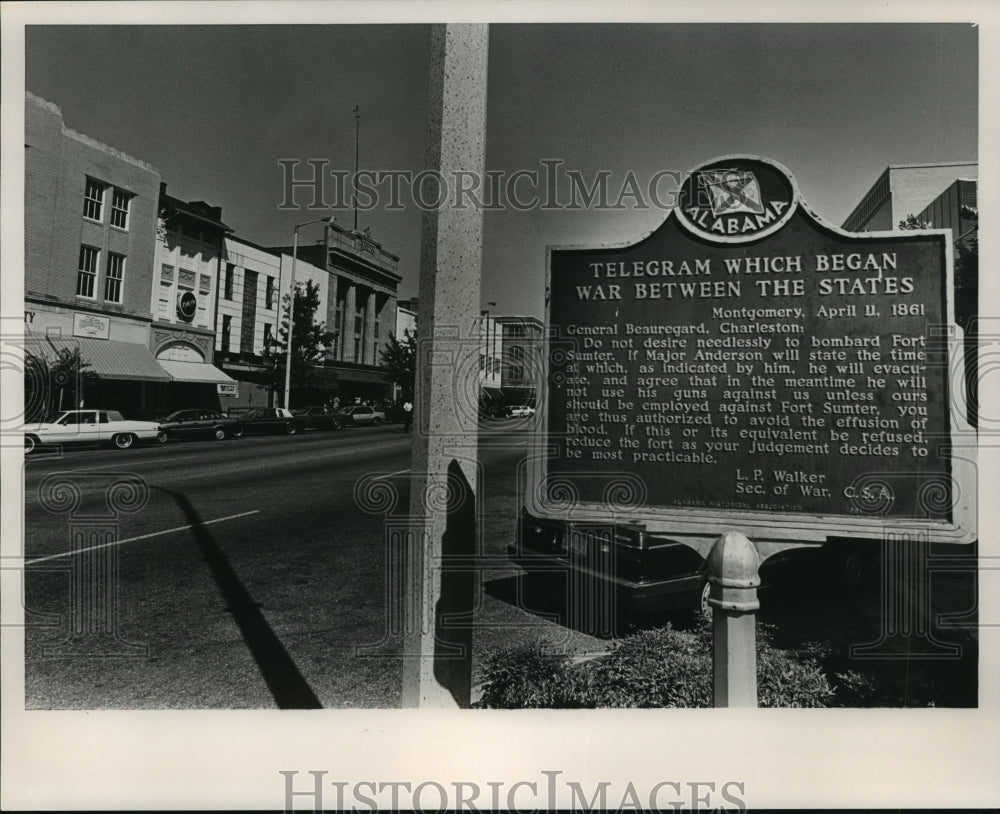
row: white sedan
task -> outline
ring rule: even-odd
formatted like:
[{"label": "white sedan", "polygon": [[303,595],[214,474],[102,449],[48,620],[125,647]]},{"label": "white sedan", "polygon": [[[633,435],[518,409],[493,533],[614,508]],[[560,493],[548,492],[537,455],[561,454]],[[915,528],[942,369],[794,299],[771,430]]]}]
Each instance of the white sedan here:
[{"label": "white sedan", "polygon": [[385,421],[386,417],[384,412],[375,410],[371,407],[366,405],[356,405],[342,408],[334,414],[343,426],[377,426],[381,424]]},{"label": "white sedan", "polygon": [[508,413],[509,417],[529,417],[535,415],[535,410],[533,407],[526,405],[516,405],[508,408]]},{"label": "white sedan", "polygon": [[125,420],[119,412],[112,410],[73,410],[62,413],[55,421],[26,425],[24,429],[25,452],[29,453],[41,444],[62,444],[73,443],[110,444],[119,449],[129,449],[139,440],[166,440],[157,422]]}]

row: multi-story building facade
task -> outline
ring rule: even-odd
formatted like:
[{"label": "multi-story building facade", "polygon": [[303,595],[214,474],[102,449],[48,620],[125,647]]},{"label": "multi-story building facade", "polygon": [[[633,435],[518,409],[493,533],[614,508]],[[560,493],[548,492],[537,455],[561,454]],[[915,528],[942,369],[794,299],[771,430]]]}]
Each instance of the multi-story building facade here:
[{"label": "multi-story building facade", "polygon": [[417,327],[417,298],[409,300],[398,300],[396,308],[396,319],[394,332],[394,336],[402,342],[407,333],[415,334]]},{"label": "multi-story building facade", "polygon": [[[917,228],[951,229],[958,261],[962,252],[972,247],[978,235],[977,164],[969,161],[941,164],[894,165],[887,168],[855,208],[842,227],[850,231],[878,231],[898,229],[901,222],[913,216]],[[975,316],[978,309],[977,299],[978,267],[973,273],[968,267],[959,269],[960,263],[956,261],[956,319],[964,326]]]},{"label": "multi-story building facade", "polygon": [[[492,316],[490,310],[482,310],[478,319],[473,327],[473,336],[478,338],[478,382],[480,389],[479,395],[483,408],[490,408],[502,402],[504,383],[505,334],[502,324],[502,318]],[[404,330],[416,331],[418,319],[418,299],[415,297],[408,300],[402,300],[397,302],[396,336],[402,337]]]},{"label": "multi-story building facade", "polygon": [[[42,365],[55,361],[66,349],[78,351],[87,375],[75,402],[121,410],[129,417],[150,418],[189,406],[234,407],[277,403],[274,376],[262,353],[283,322],[283,298],[292,284],[291,248],[267,249],[232,235],[219,207],[170,196],[155,167],[67,128],[58,107],[29,93],[26,97],[25,280],[25,326],[27,352]],[[398,258],[365,233],[327,224],[321,244],[299,248],[294,278],[315,282],[320,300],[316,318],[337,336],[307,398],[378,401],[391,395],[380,352],[397,324]]]},{"label": "multi-story building facade", "polygon": [[27,352],[50,362],[60,350],[78,350],[88,376],[81,391],[76,393],[77,405],[116,408],[132,419],[154,415],[169,374],[156,362],[150,343],[153,314],[151,310],[160,174],[150,165],[66,127],[59,107],[27,92],[25,112],[25,328],[29,339]]},{"label": "multi-story building facade", "polygon": [[934,228],[951,228],[956,244],[966,243],[978,233],[978,219],[977,180],[969,178],[960,178],[951,183],[946,189],[917,214],[917,220],[922,223],[928,223]]},{"label": "multi-story building facade", "polygon": [[489,399],[495,399],[499,394],[502,384],[503,337],[500,330],[498,320],[487,311],[482,311],[479,326],[479,379],[480,387],[487,391],[484,395]]},{"label": "multi-story building facade", "polygon": [[222,208],[211,206],[203,201],[184,201],[167,194],[164,182],[160,187],[155,262],[156,280],[151,292],[150,307],[154,316],[151,332],[151,346],[158,362],[171,376],[172,384],[165,389],[161,407],[164,413],[180,408],[201,406],[216,407],[235,389],[235,381],[213,364],[215,344],[218,287],[226,234],[232,230],[222,221]]},{"label": "multi-story building facade", "polygon": [[871,231],[888,231],[896,229],[899,223],[910,215],[918,215],[959,179],[975,179],[978,175],[978,165],[973,162],[934,163],[889,165],[844,221],[842,228],[850,232]]},{"label": "multi-story building facade", "polygon": [[496,318],[502,338],[502,373],[501,378],[505,401],[509,403],[535,404],[542,369],[541,360],[543,329],[543,322],[535,317],[523,316],[505,316]]},{"label": "multi-story building facade", "polygon": [[[396,323],[397,290],[402,278],[397,271],[399,258],[386,250],[368,234],[345,229],[334,223],[325,225],[322,244],[298,247],[298,259],[328,272],[327,283],[325,324],[337,337],[327,356],[326,368],[336,376],[340,402],[347,403],[358,400],[376,401],[390,397],[390,386],[381,363],[380,353]],[[291,256],[292,247],[284,246],[271,249]]]},{"label": "multi-story building facade", "polygon": [[[216,346],[217,360],[225,372],[239,382],[237,390],[226,402],[226,406],[240,408],[277,405],[283,403],[283,385],[276,378],[275,365],[264,353],[279,337],[279,329],[287,317],[285,299],[290,291],[292,271],[292,257],[255,244],[243,238],[231,235],[226,238],[219,289]],[[326,312],[329,288],[328,272],[299,258],[295,265],[295,279],[300,285],[309,281],[315,285],[319,299],[317,317],[321,323]],[[310,401],[326,402],[337,396],[335,378],[317,370],[311,392],[298,394]]]},{"label": "multi-story building facade", "polygon": [[[416,336],[418,324],[417,313],[418,299],[414,298],[407,300],[397,300],[395,326],[393,335],[400,342],[405,341],[407,336]],[[391,398],[395,403],[404,398],[412,398],[412,391],[408,390],[397,383],[392,383]]]},{"label": "multi-story building facade", "polygon": [[274,372],[266,363],[264,351],[277,335],[281,317],[281,260],[278,255],[243,238],[226,235],[218,285],[215,348],[217,365],[239,383],[234,393],[226,399],[226,406],[239,407],[273,406]]},{"label": "multi-story building facade", "polygon": [[842,228],[851,231],[880,231],[897,229],[900,223],[912,215],[918,228],[951,229],[956,252],[955,274],[952,293],[955,321],[964,333],[964,351],[967,416],[972,427],[978,423],[978,283],[978,251],[971,252],[978,236],[977,165],[971,161],[937,164],[893,165],[887,168],[850,214]]}]

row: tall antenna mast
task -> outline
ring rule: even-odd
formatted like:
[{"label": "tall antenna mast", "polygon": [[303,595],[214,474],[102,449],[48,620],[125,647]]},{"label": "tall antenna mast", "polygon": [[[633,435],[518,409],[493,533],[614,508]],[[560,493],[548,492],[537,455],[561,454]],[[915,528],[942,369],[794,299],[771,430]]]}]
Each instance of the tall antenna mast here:
[{"label": "tall antenna mast", "polygon": [[355,191],[353,196],[354,212],[354,231],[358,231],[358,208],[357,191],[359,164],[359,142],[360,106],[356,105],[353,110],[356,124],[356,135],[355,166],[354,183]]}]

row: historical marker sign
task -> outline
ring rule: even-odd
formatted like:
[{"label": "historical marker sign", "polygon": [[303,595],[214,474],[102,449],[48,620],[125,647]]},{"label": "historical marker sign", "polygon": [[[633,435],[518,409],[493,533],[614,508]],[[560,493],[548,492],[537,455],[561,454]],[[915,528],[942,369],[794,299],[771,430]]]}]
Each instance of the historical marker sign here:
[{"label": "historical marker sign", "polygon": [[693,533],[743,527],[758,537],[820,539],[830,536],[878,536],[894,524],[911,528],[916,520],[934,540],[968,541],[974,534],[974,464],[963,408],[951,398],[962,390],[961,356],[951,309],[951,235],[941,230],[852,235],[820,222],[800,201],[794,179],[783,167],[765,159],[738,156],[715,160],[690,173],[681,188],[678,206],[658,229],[634,245],[551,249],[549,253],[551,345],[547,370],[546,449],[540,454],[528,509],[550,515],[571,504],[576,517],[618,515]]}]

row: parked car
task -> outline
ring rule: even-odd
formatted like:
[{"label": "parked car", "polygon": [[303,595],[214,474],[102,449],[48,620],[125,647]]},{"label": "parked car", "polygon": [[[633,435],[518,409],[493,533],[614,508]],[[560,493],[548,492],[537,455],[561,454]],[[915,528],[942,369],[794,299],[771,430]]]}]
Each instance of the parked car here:
[{"label": "parked car", "polygon": [[[385,412],[386,422],[402,422],[405,420],[407,411],[404,408],[405,401],[393,402],[385,403],[375,409]],[[411,401],[411,409],[412,407],[412,399]]]},{"label": "parked car", "polygon": [[118,410],[74,410],[63,412],[54,422],[41,422],[27,425],[24,430],[24,450],[29,454],[41,444],[65,444],[74,443],[109,444],[119,449],[129,449],[139,441],[156,440],[162,435],[159,423],[146,421],[126,420]]},{"label": "parked car", "polygon": [[224,415],[220,412],[208,409],[186,409],[173,412],[160,421],[164,436],[161,440],[187,438],[206,437],[218,440],[241,437],[244,433],[243,425],[238,419]]},{"label": "parked car", "polygon": [[298,424],[291,412],[283,408],[254,408],[243,414],[239,418],[246,434],[264,434],[275,433],[294,434],[297,430]]},{"label": "parked car", "polygon": [[[595,597],[614,597],[618,608],[629,615],[644,616],[680,609],[707,610],[709,589],[706,559],[693,548],[665,534],[648,532],[638,525],[571,522],[540,517],[521,510],[517,542],[507,547],[508,557],[527,572],[574,579],[579,586],[595,586]],[[856,592],[870,586],[878,567],[879,545],[863,540],[834,540],[790,549],[767,558],[760,567],[761,590],[779,587],[821,586]]]},{"label": "parked car", "polygon": [[344,426],[340,416],[326,410],[326,408],[319,406],[293,409],[292,413],[299,429],[338,430]]},{"label": "parked car", "polygon": [[506,408],[505,415],[510,418],[523,417],[529,417],[535,415],[535,408],[528,405],[514,405]]},{"label": "parked car", "polygon": [[339,409],[335,414],[341,422],[343,426],[377,426],[381,424],[385,421],[386,417],[384,412],[376,410],[369,406],[365,405],[355,405]]}]

